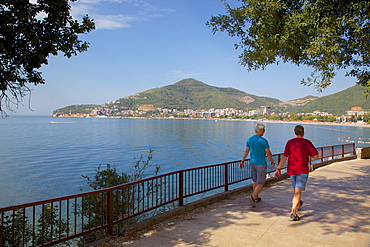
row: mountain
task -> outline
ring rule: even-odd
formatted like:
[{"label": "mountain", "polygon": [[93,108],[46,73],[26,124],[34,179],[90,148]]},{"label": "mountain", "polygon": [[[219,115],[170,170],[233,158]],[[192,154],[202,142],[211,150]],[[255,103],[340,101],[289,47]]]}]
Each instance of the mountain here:
[{"label": "mountain", "polygon": [[93,111],[108,111],[112,112],[125,109],[130,110],[137,110],[154,111],[159,108],[166,109],[176,109],[180,110],[189,109],[207,109],[214,108],[218,109],[233,108],[239,110],[254,109],[269,105],[273,106],[273,112],[310,113],[317,110],[330,113],[334,115],[342,115],[353,107],[357,106],[370,111],[370,100],[365,98],[364,92],[365,88],[356,85],[340,92],[318,98],[314,96],[310,96],[285,102],[273,98],[257,96],[232,88],[223,88],[211,86],[194,79],[185,79],[171,85],[152,89],[113,101],[113,102],[101,105],[75,105],[64,107],[53,112],[53,114],[58,113],[70,113],[74,114],[81,113],[88,114]]},{"label": "mountain", "polygon": [[220,109],[227,108],[234,108],[240,110],[244,110],[247,108],[258,108],[265,105],[272,104],[279,104],[281,101],[277,99],[267,97],[263,97],[250,94],[231,88],[222,88],[211,86],[194,79],[184,79],[174,84],[158,88],[152,89],[117,100],[111,104],[130,109],[136,109],[142,107],[152,108],[154,109],[159,108],[180,109],[178,110],[189,109],[205,109],[216,108]]},{"label": "mountain", "polygon": [[359,85],[355,85],[345,90],[329,95],[321,97],[302,106],[291,108],[288,109],[295,113],[302,112],[312,112],[318,110],[322,112],[326,112],[330,113],[334,115],[340,115],[345,114],[345,112],[356,106],[363,108],[365,110],[370,110],[370,100],[365,97],[365,88]]}]

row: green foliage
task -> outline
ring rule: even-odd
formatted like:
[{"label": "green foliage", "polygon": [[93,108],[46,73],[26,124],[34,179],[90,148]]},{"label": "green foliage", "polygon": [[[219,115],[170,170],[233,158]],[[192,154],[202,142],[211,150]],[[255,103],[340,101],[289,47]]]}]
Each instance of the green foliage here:
[{"label": "green foliage", "polygon": [[[29,242],[30,242],[33,235],[32,228],[28,218],[26,217],[23,209],[21,209],[16,211],[12,214],[4,217],[3,225],[3,229],[0,229],[0,240],[1,246],[7,247],[8,246],[28,246]],[[57,239],[67,236],[68,226],[67,222],[64,219],[60,218],[60,212],[58,212],[58,206],[52,206],[49,204],[45,204],[47,205],[43,205],[43,209],[38,218],[37,223],[37,231],[33,240],[36,245],[41,245]],[[69,243],[64,243],[63,246],[69,246]]]},{"label": "green foliage", "polygon": [[367,123],[370,123],[370,113],[366,113],[363,117],[363,121]]},{"label": "green foliage", "polygon": [[[37,85],[46,83],[38,69],[44,64],[48,64],[48,55],[56,55],[61,51],[68,58],[88,49],[89,44],[80,40],[78,35],[90,32],[95,28],[93,21],[86,15],[82,20],[81,24],[74,20],[70,14],[69,0],[22,1],[6,0],[2,0],[0,4],[0,91],[0,113],[5,114],[5,108],[12,110],[12,105],[17,106],[24,96],[32,90],[26,85],[29,84]],[[71,0],[72,3],[77,0]]]},{"label": "green foliage", "polygon": [[[56,205],[52,206],[49,204],[45,204],[47,205],[43,205],[43,210],[37,222],[38,222],[37,226],[38,232],[36,236],[36,244],[41,245],[67,236],[68,230],[68,224],[65,220],[60,218],[60,213]],[[65,243],[61,246],[69,246],[69,243]]]},{"label": "green foliage", "polygon": [[311,121],[326,122],[335,122],[337,121],[336,117],[332,116],[328,116],[314,115],[310,115],[306,116],[298,116],[300,117],[295,119],[298,120],[307,120]]},{"label": "green foliage", "polygon": [[53,114],[60,113],[66,113],[77,114],[75,113],[89,114],[93,109],[97,107],[102,107],[99,105],[88,104],[85,104],[81,105],[73,105],[58,109],[58,110],[53,111]]},{"label": "green foliage", "polygon": [[1,223],[0,226],[0,246],[8,247],[13,246],[23,246],[23,244],[28,242],[31,238],[32,230],[31,226],[27,223],[29,222],[23,210],[16,210],[13,214],[5,216],[3,220],[0,217],[0,222],[2,221],[3,229],[1,229]]},{"label": "green foliage", "polygon": [[[32,226],[27,218],[24,210],[18,210],[13,213],[0,218],[0,246],[8,247],[13,246],[28,246],[33,238],[32,242],[38,246],[67,236],[69,230],[67,221],[63,218],[57,205],[46,204],[42,206],[42,210],[37,220],[35,235],[33,235]],[[134,171],[132,174],[124,173],[118,174],[116,167],[113,167],[109,164],[106,165],[106,169],[101,169],[101,166],[98,167],[93,178],[83,175],[88,181],[88,185],[94,190],[106,188],[142,179],[146,176],[147,169],[152,158],[153,150],[150,150],[146,158],[141,154],[139,158],[135,158]],[[159,190],[162,182],[147,183],[147,187],[144,191],[142,187],[128,187],[124,189],[113,191],[113,214],[114,220],[124,217],[137,208],[147,197],[156,199],[151,195],[155,190]],[[84,219],[84,229],[92,229],[106,222],[107,213],[105,204],[107,193],[100,193],[92,195],[83,198],[82,204],[76,203],[76,214]],[[105,237],[106,233],[102,230],[87,235],[83,235],[78,241],[78,245],[82,246],[86,244]],[[136,222],[146,215],[131,218],[118,225],[119,228]],[[55,246],[66,246],[75,245],[70,242],[64,242]],[[160,167],[156,165],[154,173],[158,174]],[[139,198],[135,198],[136,193],[143,196]]]},{"label": "green foliage", "polygon": [[270,116],[269,115],[268,119],[275,120],[283,120],[283,119],[280,115],[276,114],[274,114]]},{"label": "green foliage", "polygon": [[313,68],[313,73],[301,82],[306,85],[314,85],[320,91],[329,85],[334,77],[337,70],[347,69],[347,76],[357,77],[357,83],[366,87],[370,93],[370,74],[368,70],[370,63],[370,46],[368,40],[370,40],[370,25],[369,18],[370,0],[307,1],[273,0],[241,0],[241,6],[233,8],[223,0],[227,11],[225,15],[213,16],[207,23],[215,33],[219,31],[226,32],[233,37],[237,36],[239,40],[234,46],[242,50],[239,62],[250,70],[263,69],[270,64],[278,64],[282,62],[308,66]]},{"label": "green foliage", "polygon": [[94,190],[98,190],[104,188],[112,187],[117,185],[126,183],[130,181],[129,175],[125,174],[126,173],[119,174],[116,169],[116,167],[111,167],[111,165],[107,164],[105,169],[101,170],[100,164],[94,176],[94,180],[90,179],[90,177],[85,175],[81,175],[88,180],[88,185]]},{"label": "green foliage", "polygon": [[292,122],[293,121],[299,120],[299,116],[296,114],[291,114],[289,118]]},{"label": "green foliage", "polygon": [[[97,190],[111,187],[143,179],[146,171],[152,158],[153,150],[150,150],[147,156],[145,157],[141,154],[137,160],[135,157],[134,172],[132,173],[118,173],[117,169],[109,164],[107,164],[105,169],[101,169],[101,166],[98,167],[93,178],[83,174],[82,177],[86,178],[88,184],[93,190]],[[141,202],[151,195],[154,189],[162,185],[158,183],[154,183],[146,185],[150,188],[146,189],[147,194],[140,198],[135,198],[135,195],[144,193],[140,187],[126,187],[121,190],[117,190],[113,191],[113,218],[116,220],[126,216],[136,209]],[[84,225],[84,229],[90,229],[98,226],[104,222],[107,214],[106,207],[102,207],[106,199],[107,194],[94,194],[83,198],[83,203],[78,210],[78,214],[88,220]],[[104,238],[106,234],[103,230],[82,236],[79,240],[79,245],[82,246],[92,242],[98,239]],[[120,228],[138,221],[145,216],[137,216],[123,222],[117,226]],[[155,175],[158,174],[160,167],[156,165],[155,170]]]}]

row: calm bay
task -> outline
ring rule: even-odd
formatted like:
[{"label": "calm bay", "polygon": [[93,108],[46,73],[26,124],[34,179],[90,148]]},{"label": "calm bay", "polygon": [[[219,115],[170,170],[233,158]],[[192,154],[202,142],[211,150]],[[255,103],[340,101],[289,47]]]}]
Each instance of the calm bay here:
[{"label": "calm bay", "polygon": [[[258,121],[243,121],[195,119],[121,119],[107,118],[103,119],[93,118],[55,118],[44,116],[12,116],[0,120],[0,207],[30,202],[78,193],[82,191],[89,191],[86,181],[81,175],[93,176],[99,165],[111,164],[116,166],[119,172],[132,172],[134,164],[141,154],[145,158],[150,149],[154,150],[151,168],[147,170],[147,176],[153,175],[155,165],[161,166],[160,174],[183,169],[240,160],[245,148],[245,142],[248,137],[254,134],[254,126]],[[357,126],[304,124],[306,131],[306,138],[310,139],[316,147],[340,144],[346,143],[342,140],[365,140],[355,145],[358,147],[369,146],[370,128]],[[265,138],[269,141],[272,153],[281,153],[287,140],[294,137],[293,129],[295,124],[289,123],[265,123],[266,130]]]}]

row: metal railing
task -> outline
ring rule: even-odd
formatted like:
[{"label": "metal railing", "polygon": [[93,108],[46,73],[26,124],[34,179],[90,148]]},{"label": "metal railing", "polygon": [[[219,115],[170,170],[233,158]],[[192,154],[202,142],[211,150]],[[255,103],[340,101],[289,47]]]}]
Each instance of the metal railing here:
[{"label": "metal railing", "polygon": [[[100,231],[105,235],[111,235],[119,231],[120,227],[136,222],[160,212],[181,206],[188,202],[198,200],[200,195],[214,194],[229,190],[230,186],[234,186],[243,181],[250,179],[250,170],[248,164],[241,170],[239,166],[240,161],[225,163],[177,171],[109,188],[57,198],[8,207],[0,208],[0,246],[51,246],[68,240],[77,243],[77,239]],[[355,144],[344,144],[342,145],[328,146],[316,148],[319,152],[319,162],[344,157],[355,153]],[[280,161],[282,154],[274,154],[275,163]],[[272,174],[275,169],[269,166],[268,173]]]}]

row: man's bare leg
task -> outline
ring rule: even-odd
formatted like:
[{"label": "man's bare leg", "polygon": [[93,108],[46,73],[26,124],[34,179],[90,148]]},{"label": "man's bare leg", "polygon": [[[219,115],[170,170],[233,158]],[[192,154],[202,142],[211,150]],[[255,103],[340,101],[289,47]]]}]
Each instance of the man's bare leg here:
[{"label": "man's bare leg", "polygon": [[292,214],[296,214],[297,210],[297,208],[301,206],[300,199],[301,201],[302,189],[296,188],[294,188],[294,193],[292,201],[292,207],[291,212]]},{"label": "man's bare leg", "polygon": [[259,196],[259,194],[262,190],[264,186],[265,185],[261,184],[253,183],[253,193],[252,195],[254,199],[257,199]]}]

